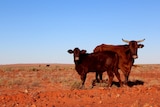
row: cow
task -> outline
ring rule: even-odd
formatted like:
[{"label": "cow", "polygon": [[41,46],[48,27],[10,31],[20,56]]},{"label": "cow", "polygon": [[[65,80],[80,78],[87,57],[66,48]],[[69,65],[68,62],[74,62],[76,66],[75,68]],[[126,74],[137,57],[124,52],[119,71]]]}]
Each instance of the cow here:
[{"label": "cow", "polygon": [[[119,57],[119,61],[118,68],[121,69],[122,73],[123,72],[125,79],[124,84],[128,85],[126,84],[128,84],[128,80],[132,65],[134,64],[134,59],[138,58],[137,52],[138,50],[138,48],[142,48],[145,46],[142,44],[137,44],[144,41],[146,39],[136,41],[134,40],[130,41],[122,39],[123,43],[124,42],[129,44],[123,45],[112,45],[102,44],[98,46],[93,50],[94,52],[95,53],[105,51],[113,51],[117,53]],[[100,80],[102,80],[102,75],[103,74],[99,75],[100,76]],[[98,78],[98,73],[96,73],[96,79]]]},{"label": "cow", "polygon": [[92,72],[98,72],[96,73],[101,74],[105,71],[107,71],[108,77],[109,77],[109,81],[107,86],[110,87],[112,85],[112,81],[114,77],[114,73],[119,81],[121,87],[122,85],[122,84],[119,72],[118,71],[118,64],[119,60],[118,55],[114,52],[110,51],[106,51],[95,53],[86,53],[86,50],[81,50],[78,48],[73,49],[75,50],[68,50],[68,53],[73,54],[75,66],[76,71],[77,71],[80,76],[82,82],[81,87],[82,88],[84,88],[84,84],[86,79],[87,73]]}]

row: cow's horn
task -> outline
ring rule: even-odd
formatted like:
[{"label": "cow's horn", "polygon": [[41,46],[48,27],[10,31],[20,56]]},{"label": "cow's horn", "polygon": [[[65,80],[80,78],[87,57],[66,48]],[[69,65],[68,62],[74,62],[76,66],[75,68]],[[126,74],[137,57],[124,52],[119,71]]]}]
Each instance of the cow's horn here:
[{"label": "cow's horn", "polygon": [[137,43],[143,42],[145,39],[141,40],[138,40]]},{"label": "cow's horn", "polygon": [[124,40],[122,37],[122,41],[128,43],[130,42],[128,40]]}]

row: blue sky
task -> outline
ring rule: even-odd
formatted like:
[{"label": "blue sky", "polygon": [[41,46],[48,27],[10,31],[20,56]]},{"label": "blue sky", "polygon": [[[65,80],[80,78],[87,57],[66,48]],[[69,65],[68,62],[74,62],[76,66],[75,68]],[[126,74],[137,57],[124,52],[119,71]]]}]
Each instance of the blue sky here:
[{"label": "blue sky", "polygon": [[72,49],[78,47],[81,49],[85,49],[89,52],[92,52],[95,47],[103,43],[119,45],[124,44],[121,39],[134,40],[147,39],[142,43],[146,46],[138,51],[139,58],[134,62],[140,64],[160,64],[160,51],[158,47],[160,46],[160,1],[158,0],[1,0],[0,3],[0,45],[0,64],[30,63],[73,63],[73,56],[67,53],[67,49]]}]

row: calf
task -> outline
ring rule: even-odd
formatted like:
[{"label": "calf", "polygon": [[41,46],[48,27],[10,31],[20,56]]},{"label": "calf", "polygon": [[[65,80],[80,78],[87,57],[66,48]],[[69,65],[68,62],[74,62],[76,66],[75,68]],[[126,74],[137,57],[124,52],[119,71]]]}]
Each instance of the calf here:
[{"label": "calf", "polygon": [[101,74],[105,71],[107,71],[107,72],[109,79],[108,86],[110,87],[112,84],[113,79],[114,75],[113,73],[115,73],[116,76],[119,81],[121,87],[122,84],[119,72],[118,71],[118,64],[119,60],[118,56],[115,52],[109,51],[105,51],[96,53],[92,53],[88,54],[87,55],[86,50],[81,50],[78,48],[73,49],[75,50],[68,50],[68,53],[73,54],[75,66],[76,71],[77,71],[81,78],[82,84],[81,88],[85,87],[84,86],[85,80],[86,80],[86,76],[88,72],[98,72],[96,73]]}]

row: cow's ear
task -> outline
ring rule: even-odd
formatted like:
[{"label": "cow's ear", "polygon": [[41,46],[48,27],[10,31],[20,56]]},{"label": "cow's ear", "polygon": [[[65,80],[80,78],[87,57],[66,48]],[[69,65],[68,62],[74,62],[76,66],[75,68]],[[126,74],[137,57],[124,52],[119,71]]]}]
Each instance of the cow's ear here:
[{"label": "cow's ear", "polygon": [[88,51],[85,50],[81,50],[81,54],[84,54]]},{"label": "cow's ear", "polygon": [[69,51],[68,49],[68,53],[72,54],[73,52],[74,51],[70,49]]},{"label": "cow's ear", "polygon": [[138,48],[143,48],[145,46],[142,44],[138,44]]}]

